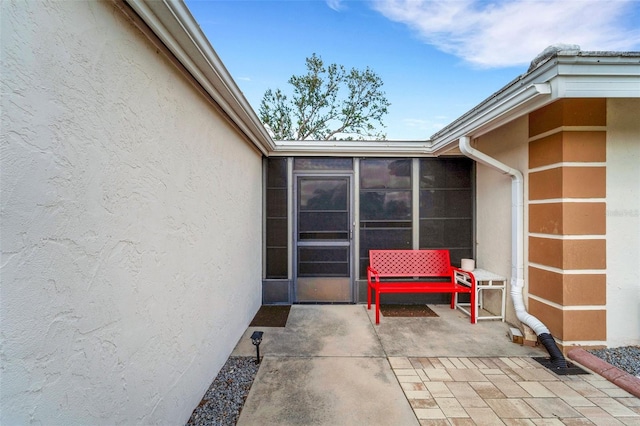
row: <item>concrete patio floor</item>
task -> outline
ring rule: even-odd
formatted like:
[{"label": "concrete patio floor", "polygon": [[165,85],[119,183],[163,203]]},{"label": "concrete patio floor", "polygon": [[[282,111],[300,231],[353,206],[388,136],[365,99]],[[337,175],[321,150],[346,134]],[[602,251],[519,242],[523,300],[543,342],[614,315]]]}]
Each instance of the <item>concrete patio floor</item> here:
[{"label": "concrete patio floor", "polygon": [[264,331],[264,338],[260,347],[262,362],[239,419],[238,425],[568,425],[640,425],[640,400],[596,374],[565,376],[555,375],[531,358],[548,356],[544,348],[516,345],[507,338],[508,324],[497,321],[482,321],[472,326],[464,313],[444,305],[429,305],[439,317],[401,318],[382,317],[379,325],[374,324],[373,310],[368,311],[365,305],[293,305],[285,328],[249,327],[234,349],[232,356],[256,356],[249,337],[254,330]]}]

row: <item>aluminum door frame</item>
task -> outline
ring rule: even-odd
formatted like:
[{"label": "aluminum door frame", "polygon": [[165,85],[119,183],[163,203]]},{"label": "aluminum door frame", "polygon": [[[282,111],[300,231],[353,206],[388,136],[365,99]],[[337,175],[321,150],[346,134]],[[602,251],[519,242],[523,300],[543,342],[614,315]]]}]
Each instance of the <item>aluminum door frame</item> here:
[{"label": "aluminum door frame", "polygon": [[[292,273],[291,277],[292,281],[292,303],[357,303],[357,295],[356,280],[358,256],[355,252],[356,244],[356,224],[355,209],[356,205],[355,182],[356,179],[354,171],[331,171],[325,172],[317,170],[301,171],[292,170],[291,176],[292,188],[292,212],[291,216],[292,220],[291,247]],[[298,288],[297,284],[298,274],[298,213],[299,209],[298,190],[298,182],[300,177],[305,178],[347,178],[348,182],[347,186],[349,199],[348,204],[349,212],[350,236],[348,245],[349,249],[349,274],[350,300],[342,302],[325,302],[321,301],[313,302],[299,302],[297,292]]]}]

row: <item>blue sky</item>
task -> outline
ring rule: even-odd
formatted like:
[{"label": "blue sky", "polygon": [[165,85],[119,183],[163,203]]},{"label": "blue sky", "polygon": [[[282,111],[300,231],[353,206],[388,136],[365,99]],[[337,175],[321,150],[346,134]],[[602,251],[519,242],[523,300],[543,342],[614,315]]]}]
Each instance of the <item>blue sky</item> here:
[{"label": "blue sky", "polygon": [[384,120],[388,140],[424,140],[526,71],[531,60],[550,44],[578,44],[583,51],[640,51],[640,0],[550,0],[540,1],[432,0],[428,1],[412,0],[281,0],[277,1],[185,0],[186,4],[213,47],[256,112],[266,90],[279,88],[290,93],[289,77],[306,73],[305,59],[315,53],[325,61],[359,69],[371,68],[384,82],[383,90],[391,104]]}]

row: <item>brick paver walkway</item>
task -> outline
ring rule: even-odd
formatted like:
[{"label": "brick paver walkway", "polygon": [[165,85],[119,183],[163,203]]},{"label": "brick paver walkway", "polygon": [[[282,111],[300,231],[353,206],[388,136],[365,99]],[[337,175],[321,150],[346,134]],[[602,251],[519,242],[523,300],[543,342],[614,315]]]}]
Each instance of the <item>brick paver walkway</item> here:
[{"label": "brick paver walkway", "polygon": [[562,376],[556,375],[532,359],[524,357],[494,358],[426,358],[390,357],[389,361],[398,380],[421,425],[491,425],[640,425],[640,400],[597,374]]}]

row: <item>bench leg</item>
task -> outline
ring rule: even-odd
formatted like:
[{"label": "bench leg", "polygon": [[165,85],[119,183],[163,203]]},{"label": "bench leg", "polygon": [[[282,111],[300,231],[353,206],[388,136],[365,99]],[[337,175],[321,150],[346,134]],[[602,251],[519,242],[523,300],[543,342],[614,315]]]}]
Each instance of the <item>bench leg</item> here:
[{"label": "bench leg", "polygon": [[375,300],[376,306],[376,324],[379,324],[380,322],[380,294],[377,290],[376,293],[376,302]]},{"label": "bench leg", "polygon": [[451,294],[450,308],[453,309],[455,309],[456,301],[457,297],[457,293],[453,292]]},{"label": "bench leg", "polygon": [[370,310],[371,308],[371,293],[372,289],[370,285],[368,285],[367,288],[367,309]]},{"label": "bench leg", "polygon": [[470,312],[471,322],[472,324],[476,324],[477,320],[477,316],[476,291],[471,291],[470,294]]}]

